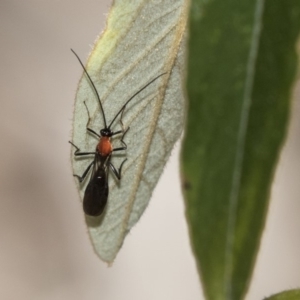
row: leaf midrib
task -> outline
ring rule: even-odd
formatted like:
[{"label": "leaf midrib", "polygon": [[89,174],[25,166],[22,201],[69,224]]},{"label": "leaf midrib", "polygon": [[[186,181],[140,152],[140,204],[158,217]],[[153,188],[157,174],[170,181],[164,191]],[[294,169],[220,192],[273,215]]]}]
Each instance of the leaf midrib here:
[{"label": "leaf midrib", "polygon": [[228,220],[225,247],[225,257],[224,280],[224,291],[227,299],[232,299],[232,274],[233,254],[234,234],[236,222],[236,213],[241,184],[242,172],[247,132],[250,108],[252,101],[251,97],[255,73],[255,67],[258,53],[259,41],[260,37],[264,4],[265,0],[257,0],[255,7],[254,18],[254,23],[246,72],[245,85],[245,89],[242,101],[241,117],[237,136],[236,153],[233,170],[229,198]]}]

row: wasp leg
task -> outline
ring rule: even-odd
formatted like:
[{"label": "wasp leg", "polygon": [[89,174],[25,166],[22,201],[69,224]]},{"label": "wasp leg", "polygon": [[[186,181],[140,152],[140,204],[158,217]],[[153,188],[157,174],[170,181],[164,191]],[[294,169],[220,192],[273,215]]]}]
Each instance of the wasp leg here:
[{"label": "wasp leg", "polygon": [[112,135],[112,136],[125,132],[122,130],[118,130],[120,131],[113,132]]},{"label": "wasp leg", "polygon": [[113,164],[109,162],[109,166],[111,169],[113,173],[114,173],[118,180],[121,180],[121,173],[123,165],[127,159],[124,159],[120,166],[118,170],[115,168]]},{"label": "wasp leg", "polygon": [[120,141],[123,146],[124,147],[120,147],[113,149],[113,152],[118,151],[125,150],[127,149],[127,145],[124,140],[124,137],[126,133],[127,133],[130,128],[129,126],[124,132]]},{"label": "wasp leg", "polygon": [[80,183],[84,180],[88,173],[91,167],[94,163],[94,161],[92,161],[82,175],[83,176],[76,175],[78,174],[73,174],[74,177],[77,177]]},{"label": "wasp leg", "polygon": [[93,130],[93,129],[86,127],[87,131],[88,131],[94,134],[99,138],[101,138],[101,135],[100,135]]},{"label": "wasp leg", "polygon": [[121,124],[122,130],[117,131],[112,133],[112,136],[122,133],[123,133],[122,139],[125,133],[123,132],[125,132],[124,127],[122,120],[123,114],[125,108],[125,106],[122,110],[120,122]]},{"label": "wasp leg", "polygon": [[84,104],[86,108],[88,116],[88,121],[86,125],[86,127],[87,131],[88,131],[94,134],[98,137],[100,138],[101,136],[92,129],[88,127],[90,122],[90,116],[88,108],[85,101],[84,100]]},{"label": "wasp leg", "polygon": [[79,156],[90,155],[94,155],[97,153],[95,152],[80,152],[80,149],[74,144],[70,141],[69,142],[74,148],[75,146],[76,151],[74,152],[74,156]]},{"label": "wasp leg", "polygon": [[126,133],[127,133],[130,128],[129,126],[125,131],[124,126],[122,118],[123,120],[123,114],[126,107],[125,105],[124,108],[122,110],[120,121],[122,127],[122,131],[120,131],[124,133],[123,134],[120,141],[123,146],[124,147],[120,147],[112,150],[114,151],[118,151],[125,150],[127,149],[127,145],[124,140],[124,137]]}]

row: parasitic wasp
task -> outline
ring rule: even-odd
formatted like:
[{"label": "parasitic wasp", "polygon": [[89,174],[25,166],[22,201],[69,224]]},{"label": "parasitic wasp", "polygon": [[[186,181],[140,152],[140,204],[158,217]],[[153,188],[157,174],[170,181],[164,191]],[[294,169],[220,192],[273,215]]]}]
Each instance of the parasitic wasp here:
[{"label": "parasitic wasp", "polygon": [[[126,107],[131,100],[160,77],[167,73],[163,73],[157,76],[145,85],[127,100],[112,120],[108,126],[107,123],[104,111],[98,92],[91,78],[78,55],[71,49],[71,50],[77,58],[83,69],[97,97],[102,115],[104,124],[104,128],[100,130],[99,134],[89,127],[90,119],[90,115],[86,103],[84,102],[88,116],[88,121],[86,125],[86,130],[99,138],[98,143],[94,152],[82,152],[73,142],[68,142],[75,148],[74,157],[83,156],[94,155],[94,159],[88,166],[81,176],[73,174],[73,176],[77,177],[80,183],[85,179],[91,168],[92,168],[91,176],[84,193],[83,206],[84,213],[87,215],[96,217],[101,215],[105,209],[109,193],[108,178],[109,169],[113,172],[117,179],[121,181],[121,173],[123,165],[127,159],[124,159],[117,171],[111,161],[112,153],[119,151],[126,150],[127,146],[124,140],[124,135],[128,132],[129,127],[125,130],[123,126],[122,119],[123,114]],[[114,149],[111,142],[111,137],[119,134],[122,134],[120,142],[121,142],[122,146]],[[122,130],[112,132],[111,127],[120,114],[120,122],[122,126]]]}]

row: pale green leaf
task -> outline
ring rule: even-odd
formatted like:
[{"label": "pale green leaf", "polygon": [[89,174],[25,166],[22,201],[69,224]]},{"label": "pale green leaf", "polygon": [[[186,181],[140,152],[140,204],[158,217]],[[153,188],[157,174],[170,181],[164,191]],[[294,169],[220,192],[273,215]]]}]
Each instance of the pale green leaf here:
[{"label": "pale green leaf", "polygon": [[[110,191],[107,208],[100,218],[87,217],[86,219],[91,239],[96,252],[104,261],[112,262],[117,254],[127,233],[138,220],[146,208],[152,193],[175,142],[179,137],[182,131],[185,108],[182,85],[184,56],[183,51],[187,6],[187,0],[150,1],[142,0],[132,1],[120,0],[115,2],[109,14],[106,28],[101,38],[97,41],[88,61],[87,69],[94,82],[99,93],[103,104],[108,124],[127,100],[143,86],[163,72],[168,72],[161,77],[142,92],[128,105],[123,116],[124,128],[131,127],[125,138],[128,148],[125,155],[113,155],[112,163],[118,168],[124,157],[128,159],[124,165],[122,173],[122,178],[119,183],[111,172],[109,176],[109,185]],[[99,106],[94,92],[84,74],[78,88],[75,105],[73,129],[73,142],[83,151],[94,151],[98,140],[86,132],[87,113],[83,103],[85,100],[92,119],[89,126],[98,132],[104,125]],[[74,172],[81,175],[91,159],[72,159]],[[78,184],[81,200],[88,180],[82,185]],[[121,129],[120,123],[116,121],[112,129],[116,131]],[[120,147],[119,138],[113,140],[114,147]]]}]

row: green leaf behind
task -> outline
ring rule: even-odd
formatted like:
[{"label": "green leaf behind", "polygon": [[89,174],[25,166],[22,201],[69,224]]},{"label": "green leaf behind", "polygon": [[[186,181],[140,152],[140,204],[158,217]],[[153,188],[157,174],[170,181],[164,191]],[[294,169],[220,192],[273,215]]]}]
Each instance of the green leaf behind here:
[{"label": "green leaf behind", "polygon": [[297,58],[295,48],[300,26],[300,1],[296,0],[241,1],[225,0],[206,1],[194,0],[191,6],[187,86],[189,101],[188,119],[182,155],[183,180],[190,234],[202,281],[207,299],[242,299],[247,289],[251,276],[265,221],[271,185],[275,168],[286,132],[290,107],[290,98],[297,66]]},{"label": "green leaf behind", "polygon": [[300,298],[300,291],[299,289],[295,289],[293,290],[285,291],[269,297],[263,299],[266,300],[299,300]]}]

